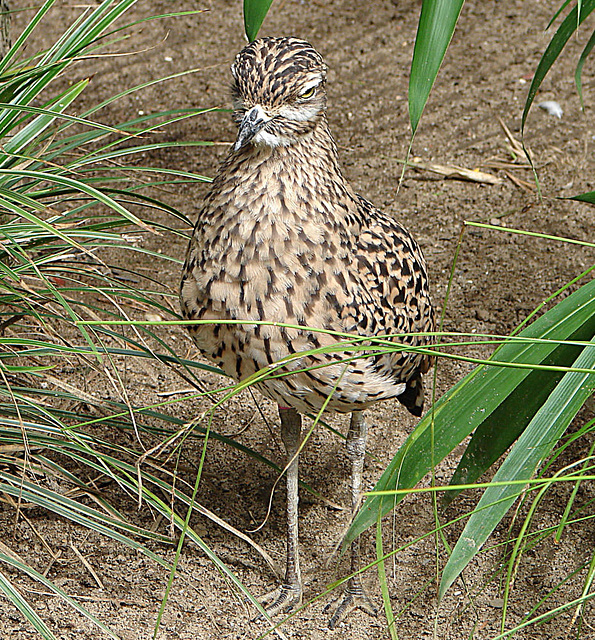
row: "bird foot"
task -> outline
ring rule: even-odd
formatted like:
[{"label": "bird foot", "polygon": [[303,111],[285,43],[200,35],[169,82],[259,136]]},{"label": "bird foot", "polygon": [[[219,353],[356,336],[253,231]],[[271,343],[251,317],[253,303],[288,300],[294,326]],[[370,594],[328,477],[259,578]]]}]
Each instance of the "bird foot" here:
[{"label": "bird foot", "polygon": [[[334,629],[338,626],[340,622],[346,618],[354,609],[359,608],[363,610],[367,613],[374,616],[377,615],[377,610],[371,601],[361,584],[357,583],[348,585],[341,601],[335,610],[329,621],[329,628]],[[331,606],[327,604],[327,608]]]},{"label": "bird foot", "polygon": [[[282,586],[258,598],[258,600],[264,607],[268,615],[273,616],[279,613],[288,613],[295,608],[300,606],[302,602],[302,590],[300,585],[283,584]],[[260,614],[256,619],[261,618]]]}]

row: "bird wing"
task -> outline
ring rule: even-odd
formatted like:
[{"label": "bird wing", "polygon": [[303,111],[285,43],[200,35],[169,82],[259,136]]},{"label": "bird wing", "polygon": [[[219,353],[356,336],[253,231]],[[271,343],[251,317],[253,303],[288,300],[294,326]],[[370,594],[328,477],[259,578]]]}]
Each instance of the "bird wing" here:
[{"label": "bird wing", "polygon": [[[433,339],[419,334],[434,331],[434,311],[430,300],[426,265],[421,250],[409,232],[391,217],[381,212],[361,196],[357,196],[356,204],[359,216],[360,232],[354,236],[353,257],[355,267],[349,271],[352,291],[357,291],[348,307],[348,316],[345,320],[346,330],[362,335],[385,336],[395,336],[393,340],[412,346],[425,346]],[[396,382],[407,382],[407,389],[398,399],[413,413],[420,416],[423,405],[423,385],[421,377],[433,365],[433,358],[426,354],[411,351],[377,355],[373,358],[375,370]]]}]

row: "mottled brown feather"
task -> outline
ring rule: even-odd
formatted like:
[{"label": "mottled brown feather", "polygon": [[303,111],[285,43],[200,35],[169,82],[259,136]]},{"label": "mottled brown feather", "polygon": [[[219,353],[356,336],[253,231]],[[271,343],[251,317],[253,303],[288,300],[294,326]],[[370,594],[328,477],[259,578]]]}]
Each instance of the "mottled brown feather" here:
[{"label": "mottled brown feather", "polygon": [[[315,328],[366,336],[386,336],[434,331],[434,320],[423,253],[408,231],[353,191],[340,171],[336,147],[326,120],[325,65],[319,54],[306,42],[293,38],[264,38],[247,45],[232,64],[235,119],[239,124],[246,112],[258,105],[271,118],[263,131],[274,144],[251,143],[230,152],[213,181],[200,212],[186,258],[180,296],[183,315],[187,319],[267,321],[298,325],[299,329],[249,324],[190,326],[191,335],[202,352],[236,380],[243,379],[281,359],[323,346],[338,347],[341,338],[309,329]],[[361,410],[380,400],[396,397],[416,416],[422,413],[424,392],[421,375],[431,367],[431,358],[417,353],[398,352],[358,358],[346,364],[343,359],[354,354],[338,351],[299,357],[283,366],[292,375],[271,377],[257,385],[272,400],[302,412],[318,410],[330,394],[329,410],[342,412]],[[411,334],[394,340],[409,345],[426,345],[428,338]],[[315,95],[306,100],[303,89],[315,83]]]}]

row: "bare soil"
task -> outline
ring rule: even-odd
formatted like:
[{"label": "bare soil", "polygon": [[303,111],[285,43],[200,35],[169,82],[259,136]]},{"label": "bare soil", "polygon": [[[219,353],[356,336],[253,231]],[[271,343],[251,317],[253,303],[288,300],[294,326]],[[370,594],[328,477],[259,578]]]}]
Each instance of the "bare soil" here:
[{"label": "bare soil", "polygon": [[[420,3],[409,0],[373,0],[362,2],[277,0],[260,35],[295,35],[309,40],[329,62],[329,117],[346,174],[357,190],[409,228],[422,246],[429,265],[434,301],[442,307],[453,257],[465,221],[494,222],[501,230],[466,228],[446,310],[445,331],[508,333],[551,293],[594,263],[594,250],[507,233],[506,227],[593,241],[593,210],[583,205],[554,198],[593,190],[595,137],[593,64],[588,62],[584,74],[586,106],[583,114],[573,84],[574,66],[589,36],[587,28],[573,40],[544,83],[537,100],[556,99],[564,111],[561,120],[534,106],[528,119],[526,142],[536,158],[544,199],[538,200],[529,170],[489,168],[490,161],[511,162],[499,118],[519,137],[520,118],[531,75],[551,36],[543,31],[559,2],[555,0],[467,1],[411,153],[426,162],[485,169],[501,179],[496,186],[446,179],[426,171],[408,170],[400,191],[396,191],[410,135],[407,110],[407,82]],[[79,111],[129,86],[193,68],[199,70],[125,97],[101,112],[102,122],[114,125],[143,112],[190,107],[228,106],[229,63],[244,43],[240,2],[225,0],[169,3],[164,0],[147,0],[133,9],[135,17],[186,9],[208,9],[200,15],[143,23],[120,48],[141,53],[129,57],[88,60],[69,81],[92,75],[92,86],[82,97]],[[151,638],[168,575],[162,568],[130,550],[41,510],[27,513],[38,534],[22,519],[15,525],[13,509],[0,507],[0,530],[14,549],[42,572],[51,563],[40,537],[59,555],[47,574],[126,640]],[[502,558],[499,546],[479,555],[439,606],[432,580],[436,573],[436,543],[431,535],[399,552],[388,566],[389,588],[400,638],[489,639],[498,637],[502,606],[499,578],[491,579]],[[268,628],[252,620],[254,614],[200,550],[186,544],[157,638],[165,640],[253,639]],[[210,442],[198,501],[243,532],[254,529],[264,520],[275,473],[229,446]],[[513,590],[507,618],[512,626],[557,584],[591,558],[594,536],[588,525],[568,529],[559,545],[548,538],[524,556]],[[306,600],[313,599],[348,571],[348,560],[332,554],[348,523],[348,510],[337,510],[303,492],[299,507]],[[178,123],[160,134],[163,140],[203,140],[217,143],[208,147],[181,147],[152,153],[138,162],[213,175],[235,133],[228,113],[216,112]],[[368,571],[363,579],[380,612],[376,618],[357,611],[334,633],[327,629],[326,597],[317,600],[282,625],[287,638],[348,638],[369,640],[389,637],[376,572]],[[261,398],[243,395],[218,410],[213,428],[236,439],[282,464],[283,458],[274,409]],[[326,430],[316,429],[301,462],[301,477],[332,502],[348,505],[348,467],[341,440]],[[198,518],[192,522],[208,544],[255,595],[275,587],[277,579],[252,548],[209,520]],[[414,420],[396,402],[379,405],[369,412],[371,457],[365,473],[366,487],[371,487],[414,425]],[[383,526],[386,548],[403,546],[435,527],[430,497],[416,495],[405,500]],[[22,588],[61,639],[96,638],[104,636],[54,596],[35,592],[23,579]],[[159,401],[158,393],[182,388],[181,381],[152,363],[126,365],[129,397],[138,405]],[[285,496],[279,488],[265,526],[251,536],[282,565],[285,539]],[[195,182],[158,195],[190,216],[197,214],[206,185]],[[58,3],[37,37],[40,46],[56,38],[82,8]],[[16,611],[0,598],[0,637],[22,640],[36,636]],[[518,639],[567,638],[572,610],[551,621],[516,633]],[[562,489],[548,494],[535,526],[544,527],[558,521],[569,491]],[[468,364],[439,362],[437,397],[470,370]],[[577,577],[564,584],[543,607],[546,611],[580,596],[582,582]],[[144,245],[183,259],[186,242],[158,236],[144,238]],[[465,495],[440,516],[445,520],[467,512],[478,496]],[[113,485],[104,488],[106,497],[131,514],[137,507]],[[199,356],[182,330],[167,333],[179,352]],[[201,444],[189,444],[183,459],[191,483]],[[199,414],[206,405],[186,403],[173,410],[186,421]],[[361,539],[364,561],[375,559],[375,536],[370,531]],[[593,608],[588,604],[581,638],[595,638]],[[447,481],[462,448],[437,469],[437,479]],[[173,291],[177,286],[179,267],[157,274]],[[505,520],[491,539],[491,547],[507,540],[509,520]],[[568,461],[587,453],[590,443],[584,439],[567,453]],[[16,14],[13,25],[16,34],[31,13]],[[133,516],[146,526],[153,516],[142,508]],[[329,416],[329,423],[346,432],[345,418]],[[100,579],[99,584],[71,547],[75,546]],[[174,550],[155,545],[155,551],[171,561]],[[460,532],[459,525],[445,532],[451,546]],[[108,395],[105,387],[90,381],[89,390]],[[593,417],[584,409],[574,429]],[[273,427],[271,432],[256,407],[256,401]],[[466,352],[484,357],[488,352],[478,347]],[[105,438],[128,437],[106,431]],[[206,377],[206,384],[222,384]]]}]

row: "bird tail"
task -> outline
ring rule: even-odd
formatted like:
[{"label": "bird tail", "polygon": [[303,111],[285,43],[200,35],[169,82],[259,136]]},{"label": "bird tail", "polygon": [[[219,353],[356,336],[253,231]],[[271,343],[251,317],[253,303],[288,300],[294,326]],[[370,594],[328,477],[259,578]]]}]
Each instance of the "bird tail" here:
[{"label": "bird tail", "polygon": [[417,417],[421,417],[423,413],[424,401],[424,386],[422,377],[420,373],[407,381],[405,390],[401,395],[397,396],[397,400],[408,409],[410,413]]}]

